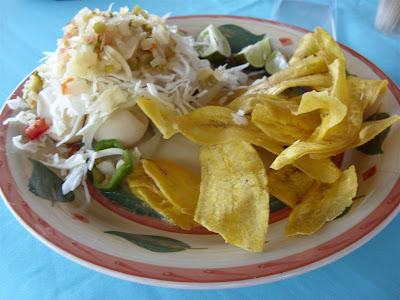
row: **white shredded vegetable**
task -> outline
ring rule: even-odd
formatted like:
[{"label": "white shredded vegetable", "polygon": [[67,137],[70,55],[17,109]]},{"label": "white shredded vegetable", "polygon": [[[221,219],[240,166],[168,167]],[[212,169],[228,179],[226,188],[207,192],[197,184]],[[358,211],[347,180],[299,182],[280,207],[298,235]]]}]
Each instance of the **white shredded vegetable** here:
[{"label": "white shredded vegetable", "polygon": [[96,165],[97,169],[102,173],[105,175],[111,176],[115,173],[116,169],[116,167],[113,162],[109,159],[105,160]]},{"label": "white shredded vegetable", "polygon": [[245,114],[243,110],[239,110],[235,113],[231,113],[231,114],[233,118],[234,123],[238,125],[246,125],[248,124],[248,120],[247,119],[244,115]]},{"label": "white shredded vegetable", "polygon": [[[123,154],[120,148],[107,149],[96,152],[92,150],[95,143],[94,137],[102,124],[106,122],[111,114],[118,109],[134,109],[137,99],[142,96],[153,98],[181,115],[188,113],[198,107],[206,104],[218,94],[219,90],[235,90],[246,85],[248,77],[243,71],[249,64],[228,69],[225,65],[211,71],[209,61],[200,59],[193,47],[195,43],[193,37],[181,35],[176,26],[170,26],[166,24],[169,14],[162,17],[150,14],[139,8],[132,11],[123,6],[119,11],[111,12],[112,4],[107,11],[83,9],[63,28],[64,36],[58,40],[56,52],[45,52],[45,58],[34,74],[41,80],[35,82],[32,76],[24,88],[24,97],[8,101],[9,108],[21,111],[3,123],[17,122],[30,127],[38,117],[44,119],[49,128],[36,139],[30,141],[21,135],[14,137],[13,142],[17,148],[32,153],[43,151],[42,162],[49,167],[60,169],[65,178],[62,188],[64,195],[82,184],[87,198],[89,194],[85,181],[97,158]],[[155,135],[142,145],[142,149],[146,154],[154,152],[161,138],[157,129]],[[219,82],[212,87],[204,82],[207,78],[198,75],[205,70]],[[68,143],[82,142],[83,146],[77,152],[68,154]],[[243,123],[243,116],[235,114],[234,118],[235,122]],[[112,172],[109,164],[105,162],[107,171]],[[53,147],[46,147],[49,142]]]}]

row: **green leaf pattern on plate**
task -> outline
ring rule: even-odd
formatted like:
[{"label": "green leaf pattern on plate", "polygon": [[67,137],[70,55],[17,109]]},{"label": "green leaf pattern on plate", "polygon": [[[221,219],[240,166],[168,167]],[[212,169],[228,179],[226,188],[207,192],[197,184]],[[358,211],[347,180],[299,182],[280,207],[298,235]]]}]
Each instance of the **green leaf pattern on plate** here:
[{"label": "green leaf pattern on plate", "polygon": [[65,195],[62,192],[62,188],[63,180],[56,175],[53,171],[40,162],[33,159],[29,159],[33,165],[33,171],[29,183],[29,189],[32,193],[41,198],[52,201],[61,202],[68,202],[73,201],[75,197],[74,192],[70,192]]},{"label": "green leaf pattern on plate", "polygon": [[143,215],[159,219],[163,218],[154,210],[149,206],[129,192],[124,190],[117,190],[115,191],[102,191],[103,195],[110,201],[112,201],[127,209],[136,213],[140,215]]},{"label": "green leaf pattern on plate", "polygon": [[189,245],[178,240],[167,237],[151,235],[144,235],[128,233],[116,231],[105,231],[104,233],[115,235],[123,238],[128,241],[137,245],[138,246],[151,251],[156,252],[164,253],[177,252],[183,251],[191,248]]}]

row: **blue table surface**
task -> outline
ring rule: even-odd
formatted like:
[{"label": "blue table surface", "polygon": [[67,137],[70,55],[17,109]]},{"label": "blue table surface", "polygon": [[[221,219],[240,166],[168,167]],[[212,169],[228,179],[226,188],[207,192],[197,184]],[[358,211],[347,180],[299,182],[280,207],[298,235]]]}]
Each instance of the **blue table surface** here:
[{"label": "blue table surface", "polygon": [[[0,202],[0,299],[167,299],[279,299],[305,298],[310,299],[389,299],[400,298],[400,216],[396,217],[386,228],[370,241],[350,254],[328,265],[303,275],[277,282],[252,287],[226,290],[203,290],[199,291],[162,288],[128,282],[95,272],[71,261],[54,252],[35,238],[21,226],[2,202]],[[85,0],[67,1],[43,0],[0,0],[0,98],[3,103],[21,80],[37,66],[43,51],[53,51],[56,46],[56,40],[62,36],[61,28],[83,7],[107,9],[111,2],[102,0],[92,1]],[[378,4],[378,0],[338,0],[337,15],[338,41],[348,46],[372,61],[392,78],[396,84],[400,86],[400,40],[382,35],[374,29],[373,24]],[[136,3],[153,14],[163,15],[172,11],[172,16],[201,14],[219,14],[247,16],[268,19],[271,13],[274,0],[251,0],[233,1],[221,0],[183,1],[174,0],[164,1],[147,0],[134,2],[130,1],[115,1],[114,8],[127,5],[132,8]]]}]

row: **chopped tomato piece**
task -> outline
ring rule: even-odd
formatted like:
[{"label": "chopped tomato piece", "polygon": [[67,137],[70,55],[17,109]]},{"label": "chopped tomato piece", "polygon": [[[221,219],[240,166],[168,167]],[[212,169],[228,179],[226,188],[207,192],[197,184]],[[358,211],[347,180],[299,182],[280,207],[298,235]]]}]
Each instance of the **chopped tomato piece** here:
[{"label": "chopped tomato piece", "polygon": [[33,140],[37,138],[43,133],[47,130],[49,129],[49,125],[45,122],[44,118],[38,117],[37,116],[34,123],[25,127],[25,132],[31,140]]}]

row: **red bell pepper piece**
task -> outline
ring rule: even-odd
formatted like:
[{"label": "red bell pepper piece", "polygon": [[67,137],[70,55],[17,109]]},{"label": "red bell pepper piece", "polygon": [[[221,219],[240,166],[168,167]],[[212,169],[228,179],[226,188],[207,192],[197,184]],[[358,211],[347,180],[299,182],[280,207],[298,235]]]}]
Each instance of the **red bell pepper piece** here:
[{"label": "red bell pepper piece", "polygon": [[40,117],[36,117],[35,121],[33,124],[25,126],[25,132],[31,140],[33,140],[37,138],[51,127],[47,124],[44,118]]}]

